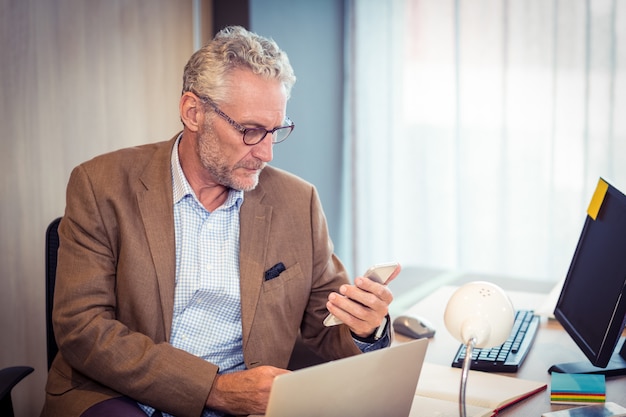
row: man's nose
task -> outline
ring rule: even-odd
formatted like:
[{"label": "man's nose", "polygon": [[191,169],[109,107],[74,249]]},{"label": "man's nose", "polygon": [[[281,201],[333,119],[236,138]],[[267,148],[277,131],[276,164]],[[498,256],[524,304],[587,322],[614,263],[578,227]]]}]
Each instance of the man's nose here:
[{"label": "man's nose", "polygon": [[268,133],[262,141],[257,144],[253,146],[252,155],[264,162],[270,162],[273,158],[273,148],[274,144],[272,142],[272,138],[273,140],[272,134]]}]

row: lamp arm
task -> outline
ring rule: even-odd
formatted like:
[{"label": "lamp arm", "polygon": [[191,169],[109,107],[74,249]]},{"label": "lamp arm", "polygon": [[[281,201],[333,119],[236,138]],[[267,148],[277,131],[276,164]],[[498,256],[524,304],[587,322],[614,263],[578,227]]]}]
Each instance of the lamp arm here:
[{"label": "lamp arm", "polygon": [[459,412],[461,417],[466,417],[466,393],[467,381],[471,364],[471,360],[474,347],[476,343],[476,337],[471,337],[466,344],[466,349],[465,356],[462,367],[461,378],[460,390],[459,395]]}]

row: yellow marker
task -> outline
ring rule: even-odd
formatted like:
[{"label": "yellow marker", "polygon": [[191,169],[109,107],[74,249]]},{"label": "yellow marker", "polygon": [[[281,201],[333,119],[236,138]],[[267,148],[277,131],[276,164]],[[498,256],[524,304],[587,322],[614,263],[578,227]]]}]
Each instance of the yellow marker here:
[{"label": "yellow marker", "polygon": [[601,178],[600,178],[597,185],[596,189],[590,203],[587,211],[588,215],[595,221],[597,217],[599,211],[601,207],[608,189],[608,183]]}]

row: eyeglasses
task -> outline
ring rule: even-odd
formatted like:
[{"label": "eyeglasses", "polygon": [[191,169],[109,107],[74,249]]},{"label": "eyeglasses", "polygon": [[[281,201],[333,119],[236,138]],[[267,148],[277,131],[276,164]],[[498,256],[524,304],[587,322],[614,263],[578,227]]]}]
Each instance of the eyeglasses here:
[{"label": "eyeglasses", "polygon": [[259,127],[260,128],[245,128],[220,110],[216,103],[208,97],[196,94],[202,101],[209,104],[217,114],[230,124],[233,127],[242,133],[242,139],[245,144],[250,146],[258,144],[265,138],[268,133],[271,134],[272,142],[274,144],[282,142],[290,135],[296,125],[286,116],[285,122],[287,125],[277,127],[271,130]]}]

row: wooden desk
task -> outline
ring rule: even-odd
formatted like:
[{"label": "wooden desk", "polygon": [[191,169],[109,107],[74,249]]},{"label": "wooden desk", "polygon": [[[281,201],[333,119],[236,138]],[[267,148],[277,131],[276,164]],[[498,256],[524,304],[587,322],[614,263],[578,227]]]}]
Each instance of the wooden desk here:
[{"label": "wooden desk", "polygon": [[[539,416],[544,412],[564,409],[572,406],[550,404],[550,375],[547,371],[550,366],[556,363],[582,361],[587,359],[556,320],[543,319],[533,345],[525,361],[519,371],[514,374],[508,373],[504,375],[537,381],[542,381],[548,384],[547,390],[543,391],[508,408],[497,415],[505,416]],[[456,287],[452,286],[445,286],[439,288],[410,308],[408,312],[417,314],[431,321],[435,326],[437,330],[435,337],[430,340],[426,358],[427,362],[449,366],[460,343],[449,334],[443,322],[443,313],[448,300]],[[506,284],[498,282],[507,292],[516,308],[527,308],[538,309],[544,301],[547,294],[543,293],[508,291]],[[607,378],[606,400],[626,406],[626,377]],[[401,335],[395,335],[394,344],[412,340]],[[470,376],[467,384],[472,384]],[[527,287],[532,289],[532,283]]]}]

